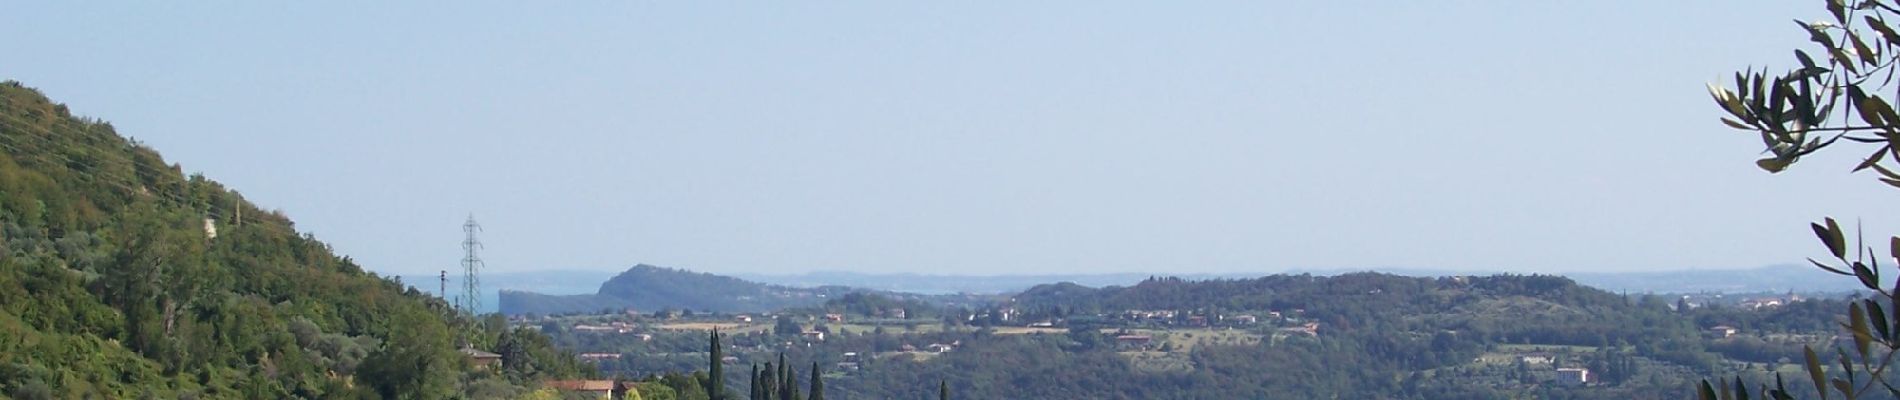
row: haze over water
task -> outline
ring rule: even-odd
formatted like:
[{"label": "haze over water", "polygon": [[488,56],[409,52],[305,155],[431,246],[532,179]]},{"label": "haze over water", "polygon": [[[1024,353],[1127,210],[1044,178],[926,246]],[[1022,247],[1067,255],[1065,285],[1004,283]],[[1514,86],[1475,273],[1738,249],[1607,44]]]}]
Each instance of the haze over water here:
[{"label": "haze over water", "polygon": [[1847,172],[1856,154],[1826,154],[1776,178],[1753,168],[1759,141],[1722,127],[1702,86],[1745,64],[1781,66],[1806,37],[1786,19],[1820,13],[1808,3],[1730,5],[1622,1],[1557,5],[1464,3],[1345,7],[1328,4],[757,5],[597,4],[374,5],[13,4],[17,18],[0,26],[0,74],[29,84],[164,151],[167,157],[290,214],[306,229],[374,271],[416,275],[457,268],[461,219],[472,212],[487,227],[485,259],[494,271],[557,269],[619,270],[638,262],[724,273],[772,273],[823,270],[938,273],[1271,272],[1292,269],[1403,267],[1550,272],[1742,267],[1797,261],[1820,250],[1804,225],[1829,215],[1881,232],[1900,228],[1900,219],[1879,211],[1894,192]]}]

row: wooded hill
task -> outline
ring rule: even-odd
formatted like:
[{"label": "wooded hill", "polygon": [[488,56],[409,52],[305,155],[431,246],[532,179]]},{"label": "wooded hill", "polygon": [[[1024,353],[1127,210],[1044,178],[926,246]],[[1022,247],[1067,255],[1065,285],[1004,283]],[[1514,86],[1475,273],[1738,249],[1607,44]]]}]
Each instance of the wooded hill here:
[{"label": "wooded hill", "polygon": [[[290,219],[246,201],[239,193],[165,161],[157,151],[118,135],[110,123],[76,116],[37,91],[11,81],[0,83],[0,392],[16,398],[442,398],[480,393],[514,393],[539,378],[583,375],[582,367],[533,338],[503,331],[501,323],[477,324],[437,299],[370,272],[309,235],[299,233]],[[477,348],[513,347],[509,373],[472,372],[457,347],[462,340]]]},{"label": "wooded hill", "polygon": [[[1429,399],[1657,399],[1682,398],[1700,377],[1726,373],[1771,380],[1780,371],[1791,386],[1812,384],[1789,363],[1802,358],[1803,346],[1827,346],[1844,337],[1836,320],[1845,303],[1840,299],[1808,299],[1772,306],[1694,305],[1673,297],[1609,293],[1556,276],[1510,275],[1421,278],[1369,273],[1334,276],[1280,275],[1246,279],[1196,280],[1153,278],[1132,286],[1095,288],[1071,284],[1040,285],[1007,301],[976,309],[944,309],[942,317],[901,320],[872,318],[850,310],[890,309],[895,303],[864,296],[856,307],[843,297],[819,310],[787,310],[792,329],[778,328],[788,320],[760,321],[727,329],[728,352],[743,364],[769,361],[782,352],[798,366],[816,362],[827,370],[826,391],[842,398],[928,398],[943,381],[963,398],[1121,399],[1338,398]],[[617,315],[543,321],[557,343],[586,351],[627,355],[598,364],[604,373],[638,377],[705,367],[703,332],[678,332],[683,320]],[[630,320],[634,335],[571,331],[564,324],[592,318]],[[745,375],[729,370],[724,375],[735,391],[744,389]],[[810,317],[812,313],[843,311],[848,314],[842,322]],[[1564,380],[1564,370],[1589,370],[1587,380]],[[811,331],[826,332],[820,339],[802,333]]]},{"label": "wooded hill", "polygon": [[701,312],[763,312],[820,305],[831,299],[854,293],[877,293],[891,298],[930,302],[936,304],[964,304],[973,302],[971,297],[958,295],[923,295],[870,290],[840,286],[794,287],[764,284],[727,276],[639,264],[603,282],[596,294],[568,295],[549,295],[520,291],[502,291],[500,312],[509,315],[539,314],[544,315],[579,313],[619,312],[626,309],[650,312],[669,310],[689,310]]}]

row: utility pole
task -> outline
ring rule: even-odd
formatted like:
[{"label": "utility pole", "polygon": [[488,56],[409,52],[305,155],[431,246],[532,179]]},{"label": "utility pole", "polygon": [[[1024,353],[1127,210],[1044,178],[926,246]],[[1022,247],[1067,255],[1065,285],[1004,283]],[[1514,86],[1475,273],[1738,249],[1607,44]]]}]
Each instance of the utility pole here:
[{"label": "utility pole", "polygon": [[446,270],[440,270],[440,287],[438,293],[439,297],[440,295],[445,301],[449,299],[446,292],[446,282],[447,284]]},{"label": "utility pole", "polygon": [[465,255],[461,262],[464,270],[463,285],[463,291],[458,305],[465,311],[473,315],[479,315],[480,298],[478,272],[485,265],[478,255],[478,250],[483,247],[476,234],[482,229],[471,214],[463,226],[465,234],[465,239],[462,244],[465,251]]}]

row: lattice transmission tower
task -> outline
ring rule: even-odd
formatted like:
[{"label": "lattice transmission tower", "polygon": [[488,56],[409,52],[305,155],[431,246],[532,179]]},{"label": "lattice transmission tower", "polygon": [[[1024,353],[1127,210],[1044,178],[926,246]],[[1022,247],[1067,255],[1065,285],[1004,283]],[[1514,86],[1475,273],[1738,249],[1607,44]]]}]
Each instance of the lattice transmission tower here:
[{"label": "lattice transmission tower", "polygon": [[461,262],[464,272],[462,284],[463,290],[457,302],[458,307],[471,314],[479,314],[478,310],[481,304],[478,273],[485,264],[478,255],[478,250],[482,248],[482,244],[477,237],[477,233],[481,231],[481,227],[475,220],[471,214],[463,225],[465,239],[462,244],[465,251],[465,255]]}]

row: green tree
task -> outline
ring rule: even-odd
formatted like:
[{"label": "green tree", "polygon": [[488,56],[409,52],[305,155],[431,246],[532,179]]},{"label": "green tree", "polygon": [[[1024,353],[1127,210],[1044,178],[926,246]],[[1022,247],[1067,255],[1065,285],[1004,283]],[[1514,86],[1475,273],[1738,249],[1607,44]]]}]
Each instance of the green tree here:
[{"label": "green tree", "polygon": [[524,377],[531,377],[535,372],[533,366],[533,359],[521,337],[513,332],[503,331],[500,337],[496,352],[502,356],[502,368],[511,374]]},{"label": "green tree", "polygon": [[777,316],[774,328],[774,334],[781,336],[794,336],[803,333],[802,328],[799,324],[792,320],[792,316]]},{"label": "green tree", "polygon": [[418,321],[429,317],[404,313],[392,318],[390,339],[383,348],[364,361],[359,377],[387,399],[425,399],[446,398],[452,391],[453,372],[457,369],[449,360],[454,360],[449,341],[451,336],[442,324],[431,324]]},{"label": "green tree", "polygon": [[766,369],[758,373],[758,397],[761,400],[770,400],[776,396],[779,396],[779,372],[776,370],[771,370],[771,362],[766,362]]},{"label": "green tree", "polygon": [[709,370],[708,375],[704,382],[705,391],[711,400],[726,400],[723,379],[723,353],[718,331],[715,327],[710,333],[709,356]]},{"label": "green tree", "polygon": [[756,364],[752,364],[749,382],[750,388],[749,400],[763,400],[762,392],[763,386],[760,377],[760,367]]},{"label": "green tree", "polygon": [[780,353],[779,356],[778,382],[777,386],[779,391],[776,400],[799,400],[799,395],[795,381],[795,369],[791,368],[784,353]]},{"label": "green tree", "polygon": [[[1750,132],[1761,139],[1768,157],[1757,160],[1757,166],[1771,173],[1783,171],[1803,157],[1841,142],[1871,145],[1873,151],[1851,171],[1874,170],[1878,181],[1900,188],[1900,167],[1900,116],[1878,91],[1887,89],[1900,56],[1900,34],[1887,19],[1900,12],[1893,0],[1844,1],[1830,0],[1824,4],[1830,18],[1812,21],[1795,21],[1815,45],[1819,59],[1801,48],[1793,51],[1798,67],[1772,77],[1767,70],[1736,72],[1733,88],[1709,84],[1710,95],[1727,115],[1720,120],[1729,127]],[[1882,306],[1900,299],[1900,288],[1882,286],[1879,249],[1856,234],[1852,244],[1834,218],[1810,226],[1827,250],[1826,261],[1809,260],[1819,269],[1856,279],[1876,297],[1850,303],[1847,312],[1847,328],[1852,337],[1852,347],[1834,349],[1840,368],[1830,373],[1813,347],[1803,348],[1803,359],[1815,393],[1824,399],[1834,394],[1851,400],[1872,393],[1900,396],[1888,370],[1900,345],[1900,313],[1890,315]],[[1701,399],[1747,398],[1754,391],[1767,398],[1792,398],[1781,378],[1772,389],[1758,384],[1753,390],[1740,378],[1713,383],[1704,380],[1698,389]],[[1887,255],[1900,262],[1900,235],[1888,238]]]},{"label": "green tree", "polygon": [[824,400],[824,390],[823,383],[819,366],[817,362],[812,362],[809,395],[809,400]]}]

